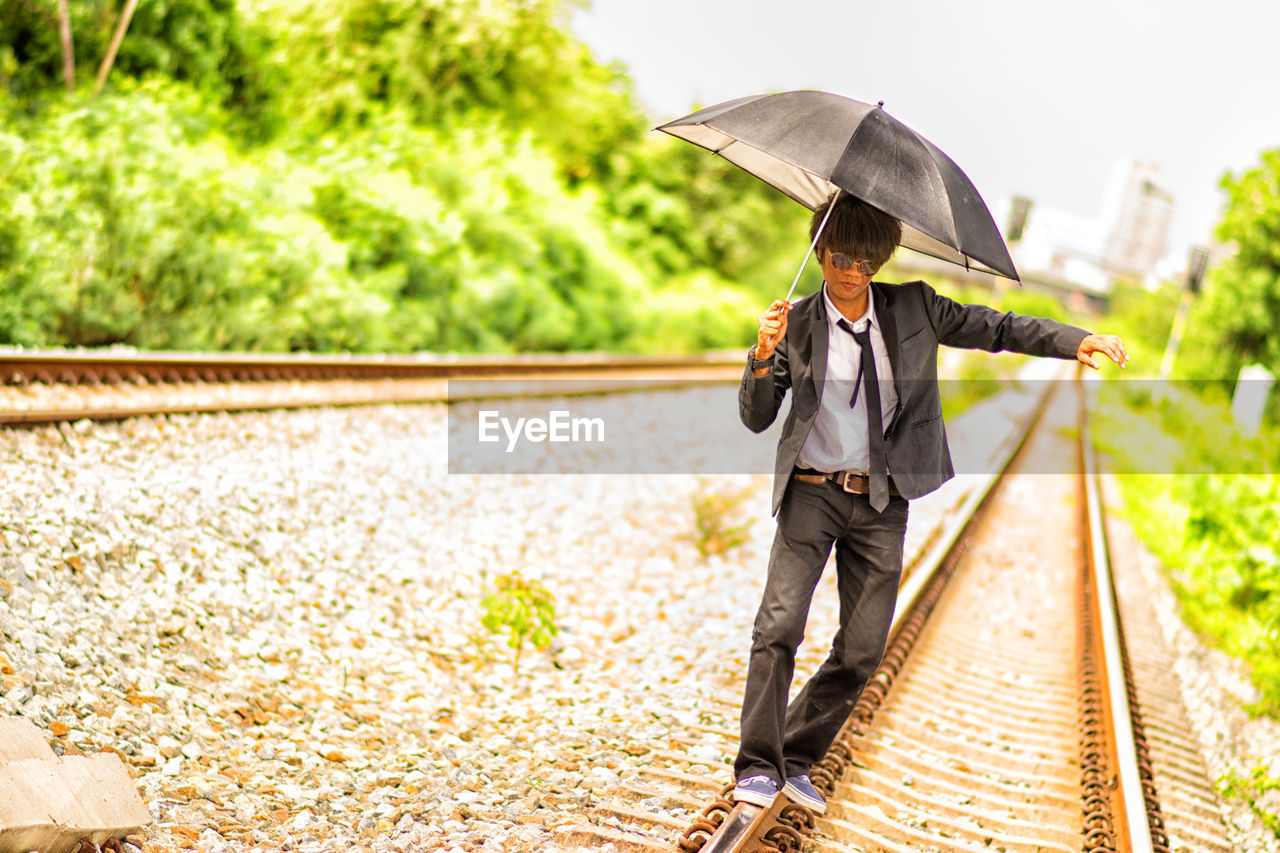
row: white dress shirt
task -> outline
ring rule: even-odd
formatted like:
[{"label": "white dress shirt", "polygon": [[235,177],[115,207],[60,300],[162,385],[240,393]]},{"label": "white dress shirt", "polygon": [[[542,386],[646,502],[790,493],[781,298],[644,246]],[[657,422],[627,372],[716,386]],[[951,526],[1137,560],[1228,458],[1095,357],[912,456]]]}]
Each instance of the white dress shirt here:
[{"label": "white dress shirt", "polygon": [[[827,314],[829,338],[825,381],[815,422],[799,452],[798,462],[800,466],[823,472],[850,470],[866,472],[869,467],[868,422],[865,388],[859,391],[855,405],[850,407],[861,360],[861,347],[851,334],[838,326],[840,320],[845,319],[830,299],[825,281],[822,292]],[[852,322],[845,320],[857,333],[870,327],[869,337],[879,383],[883,430],[890,423],[898,401],[894,387],[892,369],[874,307],[874,301],[868,289],[867,310],[861,318]]]}]

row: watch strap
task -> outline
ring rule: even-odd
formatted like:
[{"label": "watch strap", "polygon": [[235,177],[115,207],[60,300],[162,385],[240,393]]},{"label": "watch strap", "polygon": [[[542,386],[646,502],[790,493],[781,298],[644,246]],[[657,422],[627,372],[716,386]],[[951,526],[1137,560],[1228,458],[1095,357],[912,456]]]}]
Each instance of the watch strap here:
[{"label": "watch strap", "polygon": [[768,359],[756,359],[756,347],[753,345],[749,351],[750,369],[754,370],[773,366],[775,359],[776,353],[772,354]]}]

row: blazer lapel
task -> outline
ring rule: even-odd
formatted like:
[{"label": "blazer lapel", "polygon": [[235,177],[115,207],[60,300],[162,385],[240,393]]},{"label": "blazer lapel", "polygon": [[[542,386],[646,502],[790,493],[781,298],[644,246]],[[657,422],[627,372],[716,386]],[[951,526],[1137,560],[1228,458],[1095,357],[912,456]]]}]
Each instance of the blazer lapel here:
[{"label": "blazer lapel", "polygon": [[815,307],[809,319],[814,326],[812,334],[804,337],[812,342],[811,361],[811,375],[818,401],[820,402],[826,373],[829,338],[829,331],[823,295],[821,289],[813,298]]},{"label": "blazer lapel", "polygon": [[870,288],[875,304],[876,313],[892,371],[894,387],[898,402],[889,424],[886,434],[892,431],[902,408],[903,394],[901,380],[900,343],[896,328],[896,321],[893,314],[886,306],[886,297],[880,284],[874,282]]}]

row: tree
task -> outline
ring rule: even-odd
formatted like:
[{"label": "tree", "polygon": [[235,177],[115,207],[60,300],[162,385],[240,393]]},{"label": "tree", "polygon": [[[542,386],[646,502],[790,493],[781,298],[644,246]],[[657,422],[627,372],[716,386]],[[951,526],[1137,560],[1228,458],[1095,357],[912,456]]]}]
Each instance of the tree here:
[{"label": "tree", "polygon": [[625,74],[596,61],[588,49],[563,26],[567,0],[525,0],[520,3],[454,0],[245,0],[242,11],[251,27],[275,35],[262,60],[281,84],[280,107],[291,119],[291,131],[318,136],[362,130],[383,121],[388,111],[399,111],[421,126],[438,127],[454,123],[483,124],[496,116],[507,129],[530,132],[556,159],[570,184],[597,177],[609,169],[609,154],[616,145],[638,139],[646,122],[634,104]]},{"label": "tree", "polygon": [[1217,229],[1218,239],[1235,245],[1236,252],[1211,273],[1206,303],[1197,325],[1204,333],[1217,341],[1230,361],[1219,368],[1222,376],[1234,376],[1241,364],[1259,363],[1280,375],[1280,149],[1263,153],[1261,164],[1237,177],[1227,174],[1220,183],[1228,195],[1226,211]]},{"label": "tree", "polygon": [[[243,26],[234,0],[169,0],[133,4],[119,0],[82,0],[64,4],[63,0],[0,0],[0,86],[29,110],[52,98],[55,89],[73,88],[67,78],[101,73],[122,20],[127,22],[128,34],[117,46],[111,73],[138,78],[155,73],[188,83],[228,105],[255,104],[263,98],[252,33]],[[73,66],[70,53],[73,34],[77,62]]]}]

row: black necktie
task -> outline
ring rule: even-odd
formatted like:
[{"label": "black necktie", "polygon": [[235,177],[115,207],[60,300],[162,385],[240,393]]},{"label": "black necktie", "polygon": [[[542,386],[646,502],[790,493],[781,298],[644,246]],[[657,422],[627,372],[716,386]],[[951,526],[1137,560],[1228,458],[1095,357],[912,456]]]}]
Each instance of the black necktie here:
[{"label": "black necktie", "polygon": [[859,375],[855,381],[854,392],[850,402],[851,409],[856,402],[859,387],[865,384],[868,419],[869,477],[869,497],[871,507],[880,513],[889,503],[887,468],[883,437],[883,425],[878,381],[868,328],[856,333],[843,318],[838,325],[853,336],[861,348]]}]

